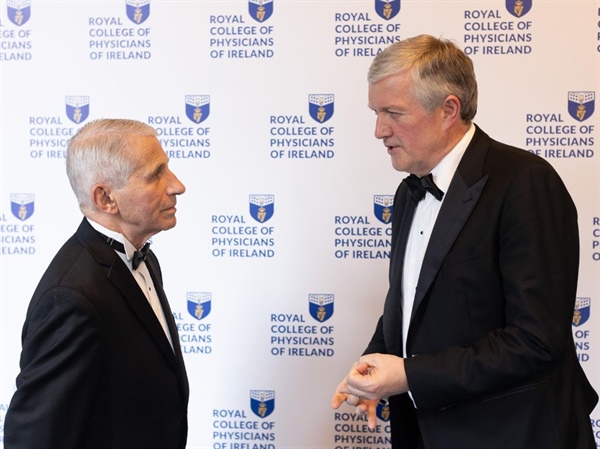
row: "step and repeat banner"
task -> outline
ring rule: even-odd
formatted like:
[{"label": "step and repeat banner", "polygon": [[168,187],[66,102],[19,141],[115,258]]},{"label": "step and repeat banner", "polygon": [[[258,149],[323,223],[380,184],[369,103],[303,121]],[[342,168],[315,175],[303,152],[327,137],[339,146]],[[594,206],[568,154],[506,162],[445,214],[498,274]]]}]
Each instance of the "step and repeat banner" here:
[{"label": "step and repeat banner", "polygon": [[[103,117],[140,119],[156,128],[172,169],[188,189],[178,203],[178,226],[153,238],[153,247],[162,264],[166,288],[179,330],[191,386],[188,448],[235,449],[315,448],[349,449],[368,448],[390,449],[388,412],[381,408],[374,432],[347,406],[335,411],[328,406],[334,389],[366,345],[382,311],[390,252],[390,217],[395,189],[405,174],[393,170],[384,146],[373,137],[375,118],[367,106],[366,72],[373,57],[391,43],[423,32],[455,40],[474,61],[480,89],[480,103],[476,123],[495,139],[532,151],[556,166],[578,206],[581,242],[580,279],[572,327],[580,361],[596,388],[600,390],[599,272],[600,260],[599,112],[595,110],[600,84],[600,1],[547,0],[378,0],[334,1],[268,0],[202,1],[130,0],[88,1],[0,0],[0,448],[5,414],[16,384],[22,325],[31,294],[51,258],[78,226],[81,216],[65,173],[66,141],[85,123]],[[600,410],[591,415],[600,444]]]}]

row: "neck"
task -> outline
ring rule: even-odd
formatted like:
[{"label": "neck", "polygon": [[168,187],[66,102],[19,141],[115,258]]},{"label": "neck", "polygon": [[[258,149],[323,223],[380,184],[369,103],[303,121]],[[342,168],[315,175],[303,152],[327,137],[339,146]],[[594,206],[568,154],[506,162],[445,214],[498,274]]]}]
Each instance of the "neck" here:
[{"label": "neck", "polygon": [[112,219],[112,215],[108,217],[102,214],[89,214],[85,213],[86,218],[115,233],[121,234],[126,239],[137,249],[141,249],[153,234],[138,234],[121,225],[120,223]]},{"label": "neck", "polygon": [[468,131],[472,123],[465,123],[461,121],[451,128],[449,129],[445,140],[441,146],[442,150],[436,154],[437,157],[431,161],[430,166],[418,173],[413,173],[421,177],[428,175],[456,146],[462,139]]}]

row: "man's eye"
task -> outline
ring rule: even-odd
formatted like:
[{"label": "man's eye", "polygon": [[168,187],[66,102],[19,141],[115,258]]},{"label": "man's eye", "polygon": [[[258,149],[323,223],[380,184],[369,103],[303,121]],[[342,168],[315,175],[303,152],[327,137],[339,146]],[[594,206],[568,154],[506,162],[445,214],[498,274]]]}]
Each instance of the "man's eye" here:
[{"label": "man's eye", "polygon": [[165,168],[163,167],[162,167],[158,169],[152,174],[152,178],[154,179],[158,179],[163,176],[165,172]]},{"label": "man's eye", "polygon": [[147,179],[150,181],[154,181],[160,178],[160,173],[161,172],[157,171],[150,174]]}]

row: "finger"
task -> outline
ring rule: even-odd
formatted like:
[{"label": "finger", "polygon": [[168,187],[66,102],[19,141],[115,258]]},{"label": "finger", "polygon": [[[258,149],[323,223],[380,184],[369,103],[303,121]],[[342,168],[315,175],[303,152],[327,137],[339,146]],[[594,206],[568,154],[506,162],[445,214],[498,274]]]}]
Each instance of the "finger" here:
[{"label": "finger", "polygon": [[376,413],[377,409],[377,405],[373,404],[368,404],[367,415],[368,421],[368,425],[370,429],[375,429],[377,424],[377,415]]},{"label": "finger", "polygon": [[369,429],[374,430],[377,425],[377,409],[374,407],[370,407],[367,411],[367,422],[369,426]]},{"label": "finger", "polygon": [[340,391],[346,395],[351,398],[349,402],[347,398],[346,401],[351,405],[357,405],[359,398],[365,397],[365,392],[361,389],[359,385],[355,386],[348,384]]},{"label": "finger", "polygon": [[361,403],[355,407],[355,413],[359,416],[363,416],[366,412],[367,414],[368,409],[367,405],[363,403]]},{"label": "finger", "polygon": [[336,392],[333,396],[331,402],[331,404],[332,408],[337,409],[346,401],[347,395],[342,393]]},{"label": "finger", "polygon": [[370,366],[368,363],[358,361],[351,370],[350,374],[357,374],[363,376],[369,374]]},{"label": "finger", "polygon": [[346,401],[349,405],[356,406],[360,404],[360,397],[353,395],[349,394],[351,395],[347,395]]}]

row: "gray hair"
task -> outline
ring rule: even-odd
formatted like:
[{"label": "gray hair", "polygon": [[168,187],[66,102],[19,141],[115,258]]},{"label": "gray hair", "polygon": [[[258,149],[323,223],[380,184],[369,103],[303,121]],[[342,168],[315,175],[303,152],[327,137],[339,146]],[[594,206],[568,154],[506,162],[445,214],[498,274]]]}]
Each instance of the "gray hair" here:
[{"label": "gray hair", "polygon": [[456,44],[448,40],[435,38],[429,35],[420,35],[394,43],[376,56],[371,64],[368,74],[369,85],[375,83],[389,76],[404,73],[411,73],[413,80],[412,90],[415,97],[428,112],[432,112],[436,107],[440,106],[448,95],[455,95],[461,102],[461,119],[468,123],[475,117],[477,110],[477,84],[472,61]]},{"label": "gray hair", "polygon": [[67,148],[66,169],[68,178],[82,211],[91,210],[93,206],[91,192],[93,185],[99,183],[106,183],[116,188],[122,188],[126,183],[128,178],[136,169],[136,163],[129,150],[134,143],[135,138],[143,136],[157,136],[156,131],[150,126],[140,121],[121,119],[100,119],[88,123],[80,129],[70,140]]}]

